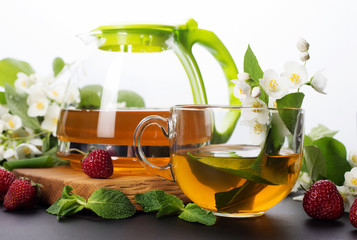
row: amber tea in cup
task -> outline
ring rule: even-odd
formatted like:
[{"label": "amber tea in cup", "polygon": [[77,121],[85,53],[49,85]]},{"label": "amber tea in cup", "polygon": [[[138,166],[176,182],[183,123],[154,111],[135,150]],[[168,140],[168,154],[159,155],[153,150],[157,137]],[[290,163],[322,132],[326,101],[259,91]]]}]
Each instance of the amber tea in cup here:
[{"label": "amber tea in cup", "polygon": [[[145,167],[157,174],[177,182],[183,193],[196,204],[208,210],[212,210],[216,215],[231,217],[249,217],[260,216],[287,196],[293,187],[298,177],[302,161],[303,131],[303,110],[285,108],[279,109],[257,108],[250,108],[227,106],[190,105],[192,106],[178,106],[172,107],[168,118],[157,116],[150,116],[143,119],[136,129],[133,143],[137,145],[136,154]],[[164,166],[158,166],[146,158],[141,146],[141,137],[146,127],[153,124],[160,126],[170,143],[170,162]],[[233,123],[226,119],[239,116],[238,120]]]}]

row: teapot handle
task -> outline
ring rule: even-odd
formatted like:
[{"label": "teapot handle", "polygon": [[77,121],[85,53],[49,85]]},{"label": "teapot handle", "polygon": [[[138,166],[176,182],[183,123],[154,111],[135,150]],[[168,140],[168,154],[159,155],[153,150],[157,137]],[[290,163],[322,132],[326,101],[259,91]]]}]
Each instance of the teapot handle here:
[{"label": "teapot handle", "polygon": [[[178,32],[178,40],[184,47],[198,75],[199,81],[201,85],[201,91],[204,95],[205,103],[207,102],[204,85],[199,69],[198,65],[193,55],[192,50],[193,45],[197,43],[206,48],[213,56],[220,65],[224,73],[228,85],[229,101],[229,105],[240,105],[239,99],[234,96],[233,91],[234,84],[230,81],[237,78],[238,71],[233,59],[228,50],[217,36],[212,32],[207,30],[199,29],[196,20],[191,19],[184,25],[180,25]],[[220,131],[215,127],[211,143],[222,143],[227,142],[233,132],[240,115],[237,111],[233,112],[228,112],[225,117],[226,119],[224,126],[219,126]]]}]

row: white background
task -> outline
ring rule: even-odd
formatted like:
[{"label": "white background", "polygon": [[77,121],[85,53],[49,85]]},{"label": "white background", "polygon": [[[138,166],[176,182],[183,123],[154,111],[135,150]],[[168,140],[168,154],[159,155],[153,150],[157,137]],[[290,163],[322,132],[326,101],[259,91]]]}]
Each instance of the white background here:
[{"label": "white background", "polygon": [[[296,48],[296,40],[300,37],[305,38],[310,44],[311,59],[307,65],[310,77],[318,70],[324,69],[324,75],[328,78],[327,95],[322,95],[310,90],[304,90],[306,97],[303,106],[306,110],[306,132],[309,133],[310,129],[320,123],[340,132],[336,137],[345,144],[348,150],[357,148],[356,124],[357,94],[357,1],[341,0],[337,1],[307,0],[292,1],[288,0],[248,0],[182,0],[178,1],[160,0],[102,0],[98,1],[86,0],[63,0],[59,1],[45,0],[0,0],[0,59],[10,57],[29,62],[38,73],[47,75],[51,70],[51,63],[54,57],[60,56],[67,62],[74,60],[84,47],[76,37],[77,34],[89,31],[101,25],[120,23],[145,23],[180,24],[193,17],[201,28],[215,32],[231,53],[240,72],[243,67],[242,61],[246,48],[250,44],[258,59],[263,70],[273,68],[280,72],[285,61],[290,60],[298,60],[298,52]],[[216,80],[223,75],[211,56],[201,49],[195,50],[208,90],[209,102],[217,102],[226,98],[224,80]]]}]

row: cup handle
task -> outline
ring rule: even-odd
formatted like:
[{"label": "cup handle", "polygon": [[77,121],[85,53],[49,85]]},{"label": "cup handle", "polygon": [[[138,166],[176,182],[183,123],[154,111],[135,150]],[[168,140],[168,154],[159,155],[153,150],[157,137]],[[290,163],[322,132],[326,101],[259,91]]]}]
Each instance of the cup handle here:
[{"label": "cup handle", "polygon": [[154,174],[162,177],[166,179],[171,181],[175,181],[171,166],[170,161],[165,165],[161,166],[162,165],[157,165],[149,161],[146,157],[142,147],[141,141],[143,132],[144,132],[145,128],[152,124],[157,125],[161,128],[165,137],[169,138],[168,129],[169,131],[168,124],[169,120],[160,116],[156,115],[152,115],[143,119],[138,125],[135,130],[133,139],[134,147],[134,151],[136,156],[139,160],[142,165],[148,170]]}]

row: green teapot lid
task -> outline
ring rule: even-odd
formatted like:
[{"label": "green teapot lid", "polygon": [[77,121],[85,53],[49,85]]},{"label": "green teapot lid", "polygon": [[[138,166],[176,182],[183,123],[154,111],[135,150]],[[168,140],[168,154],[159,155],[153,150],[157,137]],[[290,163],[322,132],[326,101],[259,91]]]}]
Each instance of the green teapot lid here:
[{"label": "green teapot lid", "polygon": [[197,23],[191,18],[186,24],[177,26],[173,25],[151,24],[136,24],[114,25],[107,25],[101,26],[91,31],[91,35],[94,35],[98,40],[98,48],[102,50],[112,51],[135,52],[160,52],[168,49],[167,41],[170,37],[174,37],[174,32],[179,29],[197,28]]}]

